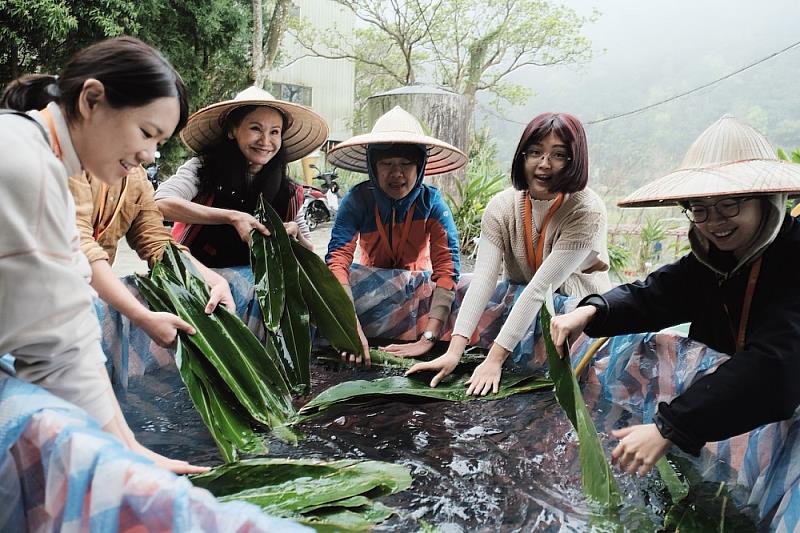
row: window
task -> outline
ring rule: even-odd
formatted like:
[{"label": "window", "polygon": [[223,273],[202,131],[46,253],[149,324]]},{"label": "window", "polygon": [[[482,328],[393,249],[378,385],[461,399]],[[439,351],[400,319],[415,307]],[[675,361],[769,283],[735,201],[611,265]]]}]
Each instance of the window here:
[{"label": "window", "polygon": [[308,106],[311,106],[312,102],[312,88],[304,86],[285,83],[272,83],[272,93],[277,98],[283,100]]}]

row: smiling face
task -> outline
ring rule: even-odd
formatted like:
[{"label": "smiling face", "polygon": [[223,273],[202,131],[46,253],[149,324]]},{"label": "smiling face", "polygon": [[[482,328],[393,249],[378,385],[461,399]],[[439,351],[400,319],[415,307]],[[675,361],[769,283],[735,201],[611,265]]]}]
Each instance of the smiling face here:
[{"label": "smiling face", "polygon": [[[742,257],[752,244],[757,235],[761,225],[763,209],[761,200],[757,198],[739,198],[724,197],[705,200],[691,200],[690,209],[704,208],[708,215],[707,219],[702,223],[694,222],[698,231],[721,251],[731,252],[737,257]],[[718,209],[722,208],[724,214],[732,206],[734,202],[738,202],[739,212],[735,216],[727,217],[721,215]]]},{"label": "smiling face", "polygon": [[566,166],[570,157],[568,145],[552,131],[540,141],[529,145],[524,152],[524,171],[529,193],[533,199],[548,200],[555,198],[557,193],[550,190],[553,183]]},{"label": "smiling face", "polygon": [[165,142],[172,134],[179,121],[179,104],[177,98],[167,97],[158,98],[143,106],[114,108],[107,103],[100,83],[98,92],[93,92],[81,105],[81,121],[77,124],[70,124],[70,133],[73,144],[84,169],[94,176],[110,185],[118,183],[136,166],[152,162],[159,144]]},{"label": "smiling face", "polygon": [[277,153],[280,149],[282,144],[283,118],[281,114],[273,108],[261,106],[244,116],[241,122],[230,130],[229,137],[235,140],[241,152],[249,163],[249,170],[254,174],[260,171]]},{"label": "smiling face", "polygon": [[395,200],[400,200],[409,194],[413,189],[416,183],[418,175],[418,169],[417,162],[412,159],[400,156],[396,157],[391,157],[379,158],[375,164],[378,183],[381,189],[386,195]]}]

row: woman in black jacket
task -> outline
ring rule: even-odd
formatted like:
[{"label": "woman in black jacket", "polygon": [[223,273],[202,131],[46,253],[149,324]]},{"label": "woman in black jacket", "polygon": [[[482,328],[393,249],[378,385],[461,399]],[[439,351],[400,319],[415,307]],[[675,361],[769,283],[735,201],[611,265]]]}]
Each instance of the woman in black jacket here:
[{"label": "woman in black jacket", "polygon": [[800,353],[800,223],[785,212],[787,193],[800,192],[800,166],[778,160],[768,141],[755,130],[731,117],[722,117],[695,141],[678,170],[640,189],[619,204],[625,208],[680,203],[691,223],[689,234],[692,253],[651,273],[645,280],[620,286],[602,295],[592,295],[582,300],[575,312],[553,318],[550,329],[557,346],[582,331],[594,337],[659,330],[680,323],[691,322],[689,337],[732,357],[712,373],[701,378],[669,403],[661,402],[652,423],[627,427],[613,433],[620,440],[611,457],[630,473],[645,474],[672,444],[696,456],[705,443],[730,438],[768,423],[790,418],[800,403]]}]

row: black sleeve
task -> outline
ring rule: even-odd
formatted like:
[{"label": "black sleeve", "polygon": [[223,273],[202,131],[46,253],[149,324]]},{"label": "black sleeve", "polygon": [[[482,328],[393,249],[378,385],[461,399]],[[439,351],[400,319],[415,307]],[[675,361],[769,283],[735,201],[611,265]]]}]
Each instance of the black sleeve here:
[{"label": "black sleeve", "polygon": [[670,439],[664,432],[673,430],[684,437],[684,443],[673,441],[688,453],[697,452],[706,442],[723,440],[752,430],[765,424],[790,418],[800,403],[800,298],[796,287],[787,287],[782,298],[771,298],[764,311],[756,315],[751,314],[747,340],[743,350],[736,353],[713,373],[699,379],[682,394],[669,403],[659,404],[659,415],[664,428],[661,434]]},{"label": "black sleeve", "polygon": [[665,266],[650,274],[645,280],[619,286],[599,297],[595,296],[587,297],[580,305],[592,305],[598,308],[599,312],[585,330],[587,334],[593,337],[600,337],[651,331],[658,331],[666,327],[690,321],[690,311],[692,288],[698,277],[703,275],[701,269],[695,268],[696,259],[690,256],[686,256],[676,262]]}]

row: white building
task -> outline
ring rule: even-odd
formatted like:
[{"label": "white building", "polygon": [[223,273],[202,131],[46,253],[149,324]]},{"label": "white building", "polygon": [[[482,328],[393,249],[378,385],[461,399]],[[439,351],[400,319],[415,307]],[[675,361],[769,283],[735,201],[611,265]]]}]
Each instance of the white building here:
[{"label": "white building", "polygon": [[[330,128],[329,144],[339,142],[352,136],[352,119],[354,110],[355,66],[352,60],[334,60],[315,57],[302,57],[306,52],[288,32],[281,47],[285,66],[272,71],[269,77],[271,85],[268,89],[277,98],[303,104],[312,108],[326,120]],[[334,29],[341,34],[352,35],[355,27],[355,17],[352,12],[340,5],[329,0],[294,0],[295,10],[293,14],[322,36]]]}]

